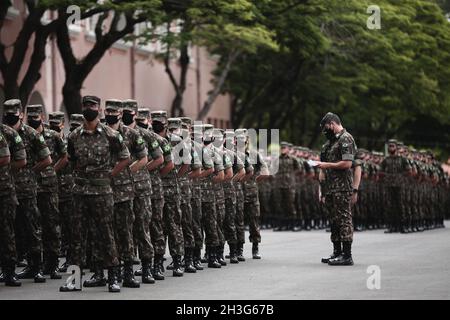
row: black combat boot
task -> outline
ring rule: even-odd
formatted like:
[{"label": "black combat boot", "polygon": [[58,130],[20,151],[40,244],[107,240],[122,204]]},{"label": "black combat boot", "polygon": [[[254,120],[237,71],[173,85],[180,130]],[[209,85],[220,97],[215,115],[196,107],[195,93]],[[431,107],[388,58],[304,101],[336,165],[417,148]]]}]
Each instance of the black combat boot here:
[{"label": "black combat boot", "polygon": [[41,254],[39,253],[34,253],[36,254],[32,254],[31,261],[32,259],[32,269],[34,281],[36,283],[45,283],[46,281],[46,279],[42,273],[41,260]]},{"label": "black combat boot", "polygon": [[142,267],[143,269],[142,265],[141,268],[140,268],[135,271],[134,270],[134,275],[137,276],[142,276]]},{"label": "black combat boot", "polygon": [[46,275],[50,275],[50,279],[62,279],[62,276],[58,274],[59,268],[58,269],[59,261],[58,257],[49,257],[45,266],[43,274]]},{"label": "black combat boot", "polygon": [[259,250],[258,243],[256,242],[254,242],[252,246],[252,258],[255,259],[261,259],[261,255],[259,254]]},{"label": "black combat boot", "polygon": [[165,278],[161,267],[163,264],[163,255],[155,254],[154,262],[153,265],[152,274],[155,280],[164,280]]},{"label": "black combat boot", "polygon": [[4,271],[0,272],[0,283],[3,283],[5,280],[4,272],[2,272]]},{"label": "black combat boot", "polygon": [[224,254],[223,256],[224,250],[224,246],[220,245],[216,247],[216,257],[217,261],[222,265],[220,266],[226,266],[227,264],[224,258]]},{"label": "black combat boot", "polygon": [[11,266],[6,266],[2,268],[4,281],[6,287],[7,286],[16,287],[21,286],[21,282],[17,279],[15,272],[15,265]]},{"label": "black combat boot", "polygon": [[173,258],[174,269],[173,270],[173,277],[182,277],[184,273],[184,271],[182,267],[181,258],[181,256],[179,255],[175,255],[171,258]]},{"label": "black combat boot", "polygon": [[314,219],[314,228],[315,230],[319,230],[319,220],[321,219]]},{"label": "black combat boot", "polygon": [[345,266],[352,265],[354,264],[352,259],[351,248],[352,242],[350,241],[343,241],[342,244],[343,249],[343,253],[336,258],[334,259],[330,259],[328,263],[329,265],[334,266]]},{"label": "black combat boot", "polygon": [[209,248],[210,247],[206,246],[204,255],[202,259],[201,260],[202,263],[207,263],[209,261],[208,256],[209,252]]},{"label": "black combat boot", "polygon": [[141,271],[142,277],[142,283],[148,284],[152,284],[155,283],[155,280],[152,275],[150,267],[152,264],[151,260],[146,261],[148,260],[143,259],[142,262],[142,267]]},{"label": "black combat boot", "polygon": [[237,253],[236,251],[238,261],[240,262],[244,262],[245,260],[245,258],[243,254],[243,248],[244,244],[242,243],[238,243],[237,246]]},{"label": "black combat boot", "polygon": [[70,265],[67,260],[59,267],[59,272],[64,273],[66,273],[69,266]]},{"label": "black combat boot", "polygon": [[301,227],[298,222],[297,220],[293,219],[292,220],[292,226],[291,230],[294,232],[296,232],[301,231]]},{"label": "black combat boot", "polygon": [[235,264],[239,263],[239,261],[237,257],[237,245],[235,243],[231,244],[229,242],[229,247],[230,253],[229,257],[230,261],[231,264]]},{"label": "black combat boot", "polygon": [[167,265],[166,269],[169,270],[174,270],[174,262],[172,259],[172,262],[168,265]]},{"label": "black combat boot", "polygon": [[305,219],[304,222],[304,230],[306,231],[310,231],[311,229],[311,220],[309,219]]},{"label": "black combat boot", "polygon": [[196,270],[202,270],[204,269],[201,263],[201,248],[196,247],[194,248],[193,257],[193,263]]},{"label": "black combat boot", "polygon": [[123,287],[132,288],[139,288],[141,283],[134,278],[133,269],[133,261],[126,261],[125,263],[124,261],[124,266]]},{"label": "black combat boot", "polygon": [[120,287],[117,278],[117,274],[119,271],[119,267],[109,267],[108,270],[108,281],[107,279],[108,285],[108,291],[113,293],[120,292]]},{"label": "black combat boot", "polygon": [[[70,284],[66,282],[64,285],[59,288],[59,291],[62,292],[72,292],[81,291],[81,288],[76,288],[75,285],[75,279],[74,277],[72,281]],[[80,277],[80,283],[81,285],[82,278],[83,272],[81,272]],[[76,271],[72,271],[72,274],[76,273],[74,272]]]},{"label": "black combat boot", "polygon": [[185,248],[184,263],[184,268],[186,273],[196,273],[197,270],[194,265],[193,260],[193,248]]},{"label": "black combat boot", "polygon": [[215,251],[215,247],[207,247],[208,251],[208,268],[221,268],[221,264],[216,260]]},{"label": "black combat boot", "polygon": [[342,249],[341,242],[337,241],[333,241],[333,252],[329,257],[325,257],[321,259],[321,262],[324,263],[328,263],[329,261],[329,260],[337,258],[338,256],[342,254]]},{"label": "black combat boot", "polygon": [[20,279],[33,279],[34,277],[34,276],[31,264],[27,264],[27,266],[18,273],[17,274],[17,278]]},{"label": "black combat boot", "polygon": [[104,273],[102,266],[98,263],[94,263],[94,273],[89,280],[85,280],[83,284],[84,287],[100,287],[105,286],[107,282],[105,278]]}]

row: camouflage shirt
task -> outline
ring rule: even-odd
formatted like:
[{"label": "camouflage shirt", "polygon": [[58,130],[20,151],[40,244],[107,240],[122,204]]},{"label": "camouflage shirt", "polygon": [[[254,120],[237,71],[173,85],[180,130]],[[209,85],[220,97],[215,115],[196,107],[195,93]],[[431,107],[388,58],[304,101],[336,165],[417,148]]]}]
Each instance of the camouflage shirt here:
[{"label": "camouflage shirt", "polygon": [[[72,165],[73,164],[69,163],[59,171],[57,173],[59,184],[58,183],[58,188],[59,202],[63,202],[68,201],[72,199],[72,191],[74,184],[72,173]],[[67,137],[63,136],[63,138],[62,138],[67,150]]]},{"label": "camouflage shirt", "polygon": [[295,173],[299,171],[300,169],[299,161],[291,155],[287,154],[280,154],[278,161],[278,171],[275,176],[277,185],[279,188],[283,188],[285,189],[293,187],[295,180]]},{"label": "camouflage shirt", "polygon": [[114,164],[110,159],[125,160],[129,158],[130,154],[121,134],[103,124],[98,123],[95,129],[91,132],[85,129],[84,125],[77,128],[68,136],[68,151],[69,159],[72,163],[74,170],[74,175],[75,185],[73,191],[74,194],[90,195],[97,195],[112,194],[111,181],[110,177]]},{"label": "camouflage shirt", "polygon": [[[341,161],[353,161],[357,150],[355,142],[351,134],[350,134],[344,129],[339,133],[337,134],[333,140],[328,140],[322,148],[321,157],[321,161],[335,163]],[[351,169],[338,170],[334,169],[325,169],[325,175],[326,193],[344,192],[351,192],[353,184],[353,175]]]},{"label": "camouflage shirt", "polygon": [[244,188],[245,202],[253,202],[258,195],[258,188],[257,184],[256,179],[263,169],[267,169],[267,165],[264,160],[262,156],[258,151],[253,149],[246,150],[246,155],[250,160],[250,161],[254,162],[254,174],[249,180],[244,182]]},{"label": "camouflage shirt", "polygon": [[[214,168],[215,173],[217,173],[222,170],[223,170],[223,166],[215,161],[218,157],[216,156],[215,151],[212,144],[203,147],[202,151],[203,167],[206,169]],[[215,193],[212,179],[214,175],[209,176],[201,179],[201,196],[202,202],[215,202]]]},{"label": "camouflage shirt", "polygon": [[39,134],[36,130],[25,124],[21,123],[18,132],[24,143],[27,157],[27,165],[15,172],[14,177],[17,195],[18,199],[31,198],[37,196],[37,180],[36,175],[33,171],[32,168],[39,162],[50,156],[50,151],[46,144],[43,136]]},{"label": "camouflage shirt", "polygon": [[[161,179],[164,195],[164,201],[175,201],[179,198],[180,194],[180,189],[178,179],[178,170],[176,166],[174,169],[164,176],[161,177]],[[174,159],[175,156],[173,152],[172,146],[170,142],[170,134],[165,139],[167,142],[167,144],[163,145],[163,151],[166,155],[166,153],[170,152],[170,159]]]},{"label": "camouflage shirt", "polygon": [[[163,199],[164,195],[161,176],[158,168],[150,172],[152,185],[152,194],[151,199]],[[152,131],[149,131],[155,138],[158,142],[163,154],[164,159],[164,163],[160,167],[168,164],[168,162],[173,161],[171,150],[171,146],[169,142],[164,138],[157,134]]]},{"label": "camouflage shirt", "polygon": [[[0,132],[1,138],[0,145],[2,146],[2,150],[0,153],[0,157],[10,156],[11,162],[14,161],[24,160],[27,158],[25,150],[25,146],[22,140],[17,131],[6,125],[0,123]],[[0,167],[0,196],[9,195],[13,193],[15,189],[14,184],[13,176],[11,170],[11,165]],[[3,149],[6,144],[7,150]]]},{"label": "camouflage shirt", "polygon": [[[129,151],[132,162],[139,160],[147,156],[147,149],[144,140],[137,130],[128,127],[120,123],[117,131],[122,135],[123,140]],[[126,201],[133,200],[135,196],[134,190],[133,179],[129,165],[125,169],[120,172],[117,176],[112,179],[112,183],[114,198],[114,202],[118,203]],[[113,166],[120,160],[116,156],[111,158]]]},{"label": "camouflage shirt", "polygon": [[[149,161],[154,160],[160,157],[163,153],[155,133],[140,127],[136,125],[136,129],[143,138],[147,148],[149,159]],[[136,192],[142,195],[152,195],[152,189],[151,176],[149,172],[145,166],[144,168],[133,174],[133,179],[135,187]],[[157,171],[156,169],[153,171]]]},{"label": "camouflage shirt", "polygon": [[[235,174],[244,168],[244,164],[242,160],[238,157],[237,158],[237,154],[233,151],[225,148],[224,150],[226,153],[227,157],[231,163],[232,165],[234,175]],[[228,182],[223,183],[223,188],[225,193],[225,197],[226,199],[235,198],[236,194],[235,193],[235,185],[236,184],[231,181],[226,181]]]},{"label": "camouflage shirt", "polygon": [[385,174],[383,181],[386,186],[391,187],[399,187],[402,185],[404,176],[407,171],[411,170],[411,167],[409,163],[406,158],[396,155],[388,155],[381,164],[381,171]]},{"label": "camouflage shirt", "polygon": [[67,151],[66,146],[64,142],[57,132],[46,128],[44,128],[41,134],[44,138],[47,145],[50,151],[53,163],[40,172],[37,178],[38,180],[38,192],[58,192],[58,181],[54,166],[58,160],[66,155]]}]

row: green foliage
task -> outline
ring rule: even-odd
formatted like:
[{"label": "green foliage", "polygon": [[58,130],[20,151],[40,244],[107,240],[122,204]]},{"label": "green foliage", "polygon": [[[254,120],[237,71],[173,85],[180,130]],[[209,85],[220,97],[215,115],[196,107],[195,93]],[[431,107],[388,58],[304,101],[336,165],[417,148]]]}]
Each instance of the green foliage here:
[{"label": "green foliage", "polygon": [[[234,63],[225,90],[234,96],[233,119],[235,125],[278,128],[282,129],[282,138],[311,147],[319,147],[323,140],[318,127],[321,117],[328,111],[337,112],[341,117],[345,126],[353,133],[359,146],[369,148],[381,148],[386,139],[395,136],[419,147],[432,147],[448,150],[440,153],[446,154],[450,148],[449,131],[437,131],[450,126],[450,46],[450,25],[438,4],[428,0],[405,0],[400,3],[394,0],[381,0],[376,3],[381,9],[381,30],[369,30],[365,25],[370,14],[366,13],[367,7],[373,3],[365,0],[333,1],[312,0],[295,5],[295,1],[281,0],[275,3],[259,5],[259,9],[267,19],[260,19],[274,34],[280,47],[279,52],[258,46],[256,53],[249,52]],[[417,132],[418,124],[425,115],[431,127],[423,128],[424,132]],[[284,12],[280,16],[275,12]]]}]

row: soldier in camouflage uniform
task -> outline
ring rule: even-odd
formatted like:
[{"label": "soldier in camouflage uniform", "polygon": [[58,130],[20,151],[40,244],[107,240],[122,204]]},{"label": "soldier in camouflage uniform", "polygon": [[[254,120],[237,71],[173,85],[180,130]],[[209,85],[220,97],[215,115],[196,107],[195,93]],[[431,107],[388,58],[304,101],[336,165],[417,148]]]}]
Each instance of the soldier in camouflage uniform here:
[{"label": "soldier in camouflage uniform", "polygon": [[402,215],[403,211],[401,207],[403,201],[404,201],[401,189],[402,178],[411,172],[411,167],[405,157],[402,157],[397,154],[397,141],[393,140],[388,140],[388,148],[389,154],[381,164],[381,170],[380,175],[381,175],[385,190],[384,195],[384,203],[386,207],[386,222],[388,226],[388,230],[385,232],[405,232],[402,223]]},{"label": "soldier in camouflage uniform", "polygon": [[216,254],[217,260],[222,266],[226,266],[226,262],[224,258],[224,248],[226,239],[223,225],[225,220],[226,212],[226,202],[225,193],[223,185],[225,182],[229,182],[233,177],[233,165],[227,154],[224,150],[223,144],[224,140],[223,136],[224,132],[222,129],[214,128],[212,136],[213,136],[213,144],[216,153],[219,158],[219,162],[221,162],[223,166],[224,170],[224,177],[221,183],[214,183],[214,189],[216,193],[216,200],[217,222],[217,232],[219,239],[219,244],[216,250]]},{"label": "soldier in camouflage uniform", "polygon": [[[162,159],[160,158],[155,162],[151,162],[148,167],[150,175],[152,186],[151,200],[152,212],[150,223],[150,231],[151,239],[154,250],[154,261],[152,269],[152,275],[155,280],[164,280],[165,278],[163,273],[164,271],[163,263],[166,244],[165,240],[163,222],[164,194],[162,184],[161,176],[165,175],[174,168],[170,145],[168,141],[153,131],[153,129],[150,123],[150,116],[151,114],[147,108],[140,108],[136,121],[137,125],[143,129],[148,131],[149,135],[155,140],[151,143],[157,148],[160,148],[162,153]],[[159,128],[161,126],[158,122],[155,127]]]},{"label": "soldier in camouflage uniform", "polygon": [[194,126],[194,133],[200,130],[203,134],[203,143],[205,147],[202,150],[203,166],[207,169],[214,167],[214,174],[202,178],[201,181],[202,218],[202,227],[205,233],[205,243],[206,247],[205,256],[207,260],[209,268],[220,268],[221,264],[217,260],[217,248],[219,245],[219,238],[217,224],[217,218],[216,195],[214,188],[214,184],[222,182],[224,176],[222,159],[218,154],[212,144],[213,140],[213,126],[209,124],[206,124],[199,128]]},{"label": "soldier in camouflage uniform", "polygon": [[296,175],[298,175],[300,170],[299,163],[295,157],[290,154],[290,148],[288,143],[283,141],[280,145],[281,149],[280,155],[278,159],[278,171],[275,175],[276,187],[275,196],[276,194],[276,205],[278,209],[278,215],[282,222],[284,229],[274,229],[277,230],[283,230],[294,229],[296,217],[297,216],[295,204],[295,183]]},{"label": "soldier in camouflage uniform", "polygon": [[[207,179],[207,177],[214,173],[214,164],[212,160],[209,156],[204,157],[207,153],[203,141],[203,125],[197,125],[195,126],[190,126],[191,139],[195,152],[199,155],[202,167],[202,169],[199,177],[193,181],[192,188],[192,195],[191,202],[193,221],[193,231],[195,247],[194,250],[194,265],[197,270],[203,270],[201,258],[201,251],[204,239],[204,231],[202,226],[203,214],[202,209],[203,205],[202,200],[202,189],[203,181]],[[207,203],[205,206],[209,206]]]},{"label": "soldier in camouflage uniform", "polygon": [[[25,147],[22,140],[19,135],[15,130],[4,124],[0,124],[0,221],[3,221],[0,225],[0,259],[3,275],[0,275],[6,286],[20,286],[21,282],[17,280],[15,272],[15,267],[17,260],[14,225],[17,202],[13,178],[11,170],[16,170],[22,168],[26,165],[26,158]],[[8,116],[6,115],[3,121],[8,122]]]},{"label": "soldier in camouflage uniform", "polygon": [[252,178],[254,174],[254,169],[253,165],[250,161],[249,155],[245,151],[245,145],[247,142],[247,129],[235,129],[235,148],[237,157],[244,163],[245,171],[245,176],[239,181],[235,181],[236,198],[237,202],[236,211],[236,216],[235,223],[237,235],[237,255],[238,261],[242,262],[246,260],[243,254],[243,248],[245,241],[245,228],[244,220],[245,222],[244,211],[245,196],[244,193],[244,183]]},{"label": "soldier in camouflage uniform", "polygon": [[175,158],[175,163],[178,171],[181,196],[182,228],[184,243],[184,270],[188,273],[196,273],[197,270],[194,265],[193,260],[195,241],[193,231],[193,222],[191,202],[191,184],[192,180],[200,175],[200,171],[202,166],[198,155],[195,149],[192,148],[191,141],[188,130],[182,128],[182,120],[179,118],[168,118],[168,129],[173,136],[182,139],[174,148]]},{"label": "soldier in camouflage uniform", "polygon": [[[119,132],[123,138],[128,149],[132,160],[132,164],[120,172],[117,176],[112,179],[112,183],[114,198],[114,226],[116,243],[120,258],[124,263],[123,287],[139,288],[140,284],[134,277],[133,269],[134,249],[134,239],[133,234],[136,235],[136,246],[139,247],[141,255],[147,260],[153,259],[153,248],[151,244],[149,230],[149,218],[143,220],[142,215],[135,217],[133,202],[135,197],[135,192],[133,178],[133,174],[139,171],[147,165],[147,149],[144,140],[137,130],[127,127],[137,111],[137,102],[128,100],[124,102],[117,100],[110,99],[105,101],[105,119],[107,124],[110,128]],[[113,163],[117,163],[117,159],[112,158]],[[103,272],[99,274],[102,276]]]},{"label": "soldier in camouflage uniform", "polygon": [[44,128],[42,123],[43,105],[29,105],[27,108],[27,123],[34,129],[44,138],[46,144],[49,148],[54,165],[49,165],[37,176],[38,184],[38,193],[37,201],[39,210],[41,214],[43,248],[44,250],[44,261],[45,263],[44,274],[49,274],[51,279],[62,279],[57,273],[59,265],[58,260],[61,242],[60,223],[60,214],[58,206],[58,181],[56,173],[67,165],[67,154],[66,145],[58,133],[48,128]]},{"label": "soldier in camouflage uniform", "polygon": [[[163,217],[164,229],[164,235],[168,237],[169,249],[171,255],[174,263],[173,276],[175,277],[179,277],[183,276],[182,262],[181,260],[184,253],[184,243],[181,222],[182,217],[181,210],[181,197],[178,179],[178,170],[175,168],[165,175],[161,175],[164,197]],[[152,121],[152,125],[154,132],[161,136],[165,141],[163,145],[163,152],[170,152],[173,160],[172,148],[170,142],[171,138],[167,131],[167,115],[165,111],[155,111],[151,113]]]},{"label": "soldier in camouflage uniform", "polygon": [[[148,151],[148,163],[145,167],[133,174],[133,178],[136,196],[134,200],[135,223],[134,232],[137,238],[143,239],[140,241],[145,243],[145,247],[151,248],[151,250],[139,249],[142,265],[142,269],[135,272],[135,275],[142,275],[142,283],[154,283],[155,281],[151,273],[152,261],[154,257],[154,249],[151,240],[150,228],[152,216],[152,205],[151,201],[152,189],[150,172],[154,171],[164,162],[163,153],[155,133],[147,129],[143,123],[150,117],[150,109],[138,108],[136,116],[128,126],[133,129],[137,130],[143,139]],[[133,102],[133,112],[136,113],[136,108]],[[147,244],[148,240],[151,243]],[[138,230],[141,230],[136,234]]]},{"label": "soldier in camouflage uniform", "polygon": [[344,129],[338,116],[332,113],[327,113],[321,121],[320,126],[328,140],[322,148],[321,159],[318,166],[321,170],[322,192],[322,196],[324,196],[324,202],[330,215],[331,229],[331,240],[333,244],[333,254],[328,258],[322,259],[322,262],[332,265],[353,265],[351,251],[351,247],[353,239],[353,227],[351,211],[351,201],[353,187],[353,174],[351,169],[356,153],[356,145],[352,136]]},{"label": "soldier in camouflage uniform", "polygon": [[[61,255],[66,257],[66,261],[64,263],[59,269],[60,272],[66,272],[67,268],[70,264],[70,256],[69,243],[71,242],[70,229],[70,218],[72,214],[72,209],[73,205],[72,198],[72,190],[74,183],[73,184],[72,169],[70,164],[67,164],[57,171],[58,185],[58,207],[60,214],[61,240]],[[53,112],[49,114],[49,126],[51,130],[57,132],[58,136],[63,142],[66,149],[67,143],[67,139],[64,134],[64,122],[65,117],[63,112]]]},{"label": "soldier in camouflage uniform", "polygon": [[250,230],[249,240],[252,244],[252,253],[253,259],[261,259],[261,255],[259,253],[259,244],[261,241],[259,222],[260,214],[260,208],[257,182],[261,181],[269,176],[269,174],[267,166],[263,159],[263,156],[256,149],[249,147],[249,140],[247,136],[245,148],[245,153],[253,164],[254,166],[254,175],[248,180],[244,182],[244,215],[247,219],[249,224],[249,232]]},{"label": "soldier in camouflage uniform", "polygon": [[18,278],[34,278],[35,283],[45,282],[45,279],[41,272],[42,231],[41,226],[41,218],[39,210],[37,206],[37,187],[36,173],[38,173],[51,164],[52,160],[50,156],[50,151],[46,145],[44,138],[35,130],[22,122],[24,117],[20,100],[16,99],[5,101],[4,106],[5,120],[6,124],[17,131],[26,148],[27,161],[27,165],[17,170],[13,171],[16,192],[19,203],[16,209],[16,217],[15,226],[17,250],[28,255],[28,265],[22,272],[18,274]]},{"label": "soldier in camouflage uniform", "polygon": [[[120,133],[100,123],[99,116],[101,110],[99,97],[93,96],[84,96],[82,100],[82,107],[85,120],[84,125],[71,132],[68,138],[68,155],[74,169],[75,185],[73,190],[74,200],[74,207],[72,221],[72,238],[71,257],[72,263],[80,266],[84,265],[84,256],[85,246],[83,242],[85,230],[90,227],[93,237],[95,250],[103,259],[103,267],[108,269],[108,292],[121,292],[117,277],[119,270],[119,259],[114,236],[114,199],[110,179],[115,177],[131,163],[130,154]],[[75,291],[76,289],[66,284],[59,289],[64,292]],[[115,166],[111,159],[117,160]]]},{"label": "soldier in camouflage uniform", "polygon": [[225,217],[223,226],[225,238],[229,246],[230,255],[229,255],[230,263],[239,263],[237,256],[237,242],[238,244],[237,232],[235,223],[236,219],[236,214],[237,200],[235,183],[237,182],[245,176],[244,162],[238,157],[234,149],[234,130],[225,131],[223,136],[225,144],[224,151],[233,166],[233,178],[223,183],[223,185],[225,196]]}]

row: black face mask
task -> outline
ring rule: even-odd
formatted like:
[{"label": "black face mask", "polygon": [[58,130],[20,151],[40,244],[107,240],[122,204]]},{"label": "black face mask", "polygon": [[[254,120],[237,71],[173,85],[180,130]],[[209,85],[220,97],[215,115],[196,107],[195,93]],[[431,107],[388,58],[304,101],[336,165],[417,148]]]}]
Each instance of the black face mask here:
[{"label": "black face mask", "polygon": [[120,120],[118,115],[105,115],[105,120],[107,124],[112,125],[116,124],[119,120]]},{"label": "black face mask", "polygon": [[153,130],[154,132],[159,133],[163,131],[165,127],[163,123],[155,121],[155,122],[152,123]]},{"label": "black face mask", "polygon": [[149,128],[149,125],[148,124],[144,124],[144,123],[139,121],[138,120],[137,125],[142,128],[147,129]]},{"label": "black face mask", "polygon": [[7,124],[11,126],[15,125],[19,120],[19,116],[14,114],[6,114],[3,119],[3,121]]},{"label": "black face mask", "polygon": [[34,120],[33,118],[29,118],[27,119],[28,121],[28,125],[32,127],[33,129],[37,129],[42,123],[42,120]]},{"label": "black face mask", "polygon": [[86,120],[86,121],[91,122],[95,120],[98,116],[99,115],[99,111],[98,110],[94,110],[90,108],[87,108],[83,110],[83,115]]},{"label": "black face mask", "polygon": [[128,125],[132,124],[134,120],[134,116],[133,114],[128,112],[124,112],[122,118],[123,123],[128,126]]},{"label": "black face mask", "polygon": [[50,126],[50,129],[59,133],[61,132],[61,128],[58,126]]},{"label": "black face mask", "polygon": [[325,136],[328,140],[331,140],[335,138],[335,135],[332,129],[330,128],[325,128],[323,131],[323,132]]}]

